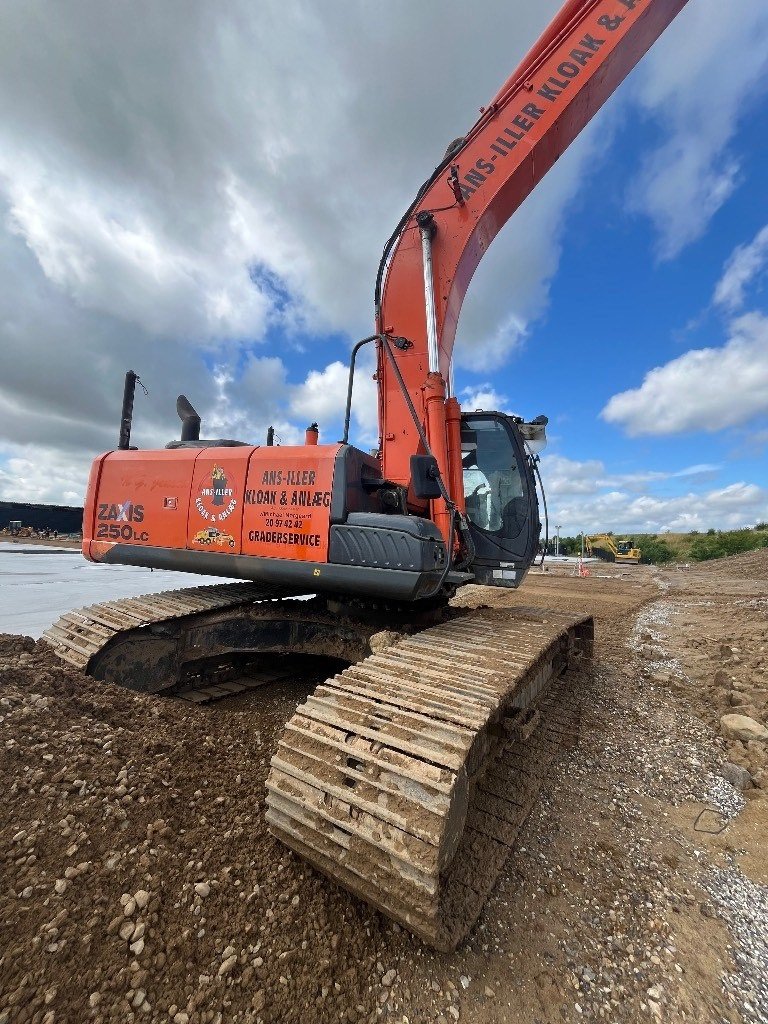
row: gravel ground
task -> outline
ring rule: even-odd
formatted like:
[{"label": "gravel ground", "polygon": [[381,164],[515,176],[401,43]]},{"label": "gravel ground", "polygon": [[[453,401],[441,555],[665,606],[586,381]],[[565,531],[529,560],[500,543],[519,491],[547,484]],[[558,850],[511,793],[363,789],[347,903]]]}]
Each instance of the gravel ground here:
[{"label": "gravel ground", "polygon": [[765,743],[728,738],[719,727],[724,710],[747,709],[766,721],[761,695],[766,665],[765,606],[766,558],[690,572],[610,571],[599,578],[576,579],[565,569],[534,575],[514,594],[474,589],[466,598],[498,605],[534,604],[595,613],[598,639],[594,670],[572,678],[572,690],[580,712],[579,744],[564,752],[477,926],[460,951],[440,956],[314,873],[269,836],[262,817],[266,769],[280,730],[298,701],[324,676],[324,665],[288,686],[267,687],[205,708],[120,691],[63,668],[45,648],[17,637],[0,638],[0,765],[6,788],[0,816],[0,1024],[137,1021],[189,1024],[327,1021],[548,1022],[580,1020],[765,1021],[766,802],[762,785]]}]

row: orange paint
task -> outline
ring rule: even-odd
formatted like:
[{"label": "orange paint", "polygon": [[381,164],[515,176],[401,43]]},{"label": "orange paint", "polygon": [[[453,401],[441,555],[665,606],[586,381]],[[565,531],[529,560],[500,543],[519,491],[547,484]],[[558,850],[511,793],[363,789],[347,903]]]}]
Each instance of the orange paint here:
[{"label": "orange paint", "polygon": [[[92,470],[92,480],[98,463],[100,467],[94,495],[90,482],[86,512],[90,515],[87,539],[92,541],[176,548],[184,548],[186,544],[188,507],[193,472],[197,451],[188,449],[162,450],[116,451],[97,459]],[[95,544],[90,547],[90,558],[97,552],[103,554],[103,547]]]},{"label": "orange paint", "polygon": [[86,557],[99,562],[114,544],[190,549],[223,554],[243,554],[306,561],[326,561],[330,524],[330,508],[335,460],[339,444],[324,446],[239,447],[145,451],[117,451],[98,458],[92,466],[85,517],[89,526],[84,534],[83,551]]},{"label": "orange paint", "polygon": [[256,450],[250,463],[243,520],[243,553],[267,557],[306,561],[327,561],[332,483],[336,455],[340,446],[336,444],[302,447],[267,447]]},{"label": "orange paint", "polygon": [[[643,0],[631,5],[618,0],[568,0],[552,23],[467,134],[465,146],[451,159],[463,191],[462,203],[457,203],[445,169],[424,192],[391,252],[376,329],[410,340],[412,347],[394,354],[422,424],[427,423],[425,392],[428,364],[422,249],[416,215],[423,210],[435,211],[432,254],[440,371],[447,380],[461,306],[476,268],[496,235],[597,111],[684,6],[687,0]],[[407,486],[410,479],[410,456],[419,450],[418,433],[403,400],[398,381],[380,345],[378,356],[380,431],[383,441],[383,472],[386,477]],[[428,434],[430,446],[442,446],[442,439]]]}]

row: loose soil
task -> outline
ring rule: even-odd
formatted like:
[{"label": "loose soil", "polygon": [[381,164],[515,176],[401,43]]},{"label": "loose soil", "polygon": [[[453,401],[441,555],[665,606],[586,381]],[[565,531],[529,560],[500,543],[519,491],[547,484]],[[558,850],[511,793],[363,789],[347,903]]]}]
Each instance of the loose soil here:
[{"label": "loose soil", "polygon": [[468,587],[460,601],[503,608],[533,605],[596,615],[595,667],[570,681],[581,703],[579,744],[561,756],[477,926],[456,954],[439,955],[314,872],[270,837],[263,819],[264,785],[271,753],[286,719],[328,670],[320,660],[290,684],[272,685],[205,707],[129,693],[69,671],[42,645],[21,637],[0,637],[0,760],[5,795],[0,806],[0,1024],[136,1021],[194,1024],[397,1021],[539,1022],[603,1020],[765,1021],[767,999],[766,742],[723,738],[720,716],[738,712],[765,724],[768,681],[768,550],[683,570],[597,566],[588,579],[570,575],[567,567],[532,573],[517,593]]}]

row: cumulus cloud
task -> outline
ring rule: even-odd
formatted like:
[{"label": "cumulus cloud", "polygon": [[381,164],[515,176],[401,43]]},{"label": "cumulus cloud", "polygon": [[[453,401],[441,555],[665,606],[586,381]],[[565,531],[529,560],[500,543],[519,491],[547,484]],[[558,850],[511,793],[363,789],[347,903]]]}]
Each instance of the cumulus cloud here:
[{"label": "cumulus cloud", "polygon": [[556,454],[545,454],[542,458],[542,469],[546,491],[555,495],[595,494],[599,488],[599,482],[606,472],[603,462],[599,460],[578,461]]},{"label": "cumulus cloud", "polygon": [[768,68],[768,9],[758,3],[735,10],[733,5],[717,0],[697,0],[686,6],[648,55],[635,78],[634,93],[643,112],[662,124],[663,142],[647,155],[629,192],[634,208],[650,217],[658,234],[658,256],[668,260],[702,235],[713,215],[721,208],[741,180],[740,156],[729,147],[739,124],[756,105],[765,87]]},{"label": "cumulus cloud", "polygon": [[[212,5],[202,0],[138,0],[130,6],[78,0],[64,6],[31,0],[4,10],[0,55],[0,340],[4,355],[0,385],[0,444],[11,459],[68,459],[78,480],[94,451],[114,445],[124,370],[132,366],[146,379],[151,395],[136,397],[135,441],[159,446],[178,434],[174,397],[184,391],[201,410],[204,432],[258,439],[271,423],[286,441],[300,439],[306,421],[317,416],[340,426],[344,395],[343,344],[371,329],[373,280],[383,240],[451,140],[467,127],[560,5],[560,0],[495,0],[468,27],[464,6],[455,0],[436,6],[397,0],[387,5],[318,6],[299,0]],[[524,342],[531,321],[543,313],[557,267],[565,217],[590,167],[608,145],[623,93],[555,166],[497,239],[473,280],[457,335],[456,362],[476,372],[495,368]],[[671,109],[668,61],[655,61],[640,94],[649,118]],[[375,436],[375,404],[369,374],[359,374],[354,422],[362,440]],[[764,49],[758,32],[741,46],[742,62],[718,69],[718,84],[731,96],[730,76],[745,87],[742,65],[756,68]],[[300,372],[290,373],[286,353],[268,350],[275,332],[308,355]],[[714,17],[708,34],[702,27],[696,45],[710,54],[723,45],[720,19]],[[705,111],[712,96],[691,89],[688,101]],[[335,336],[337,351],[321,351],[318,339]],[[760,15],[750,9],[739,20],[760,26]],[[425,61],[424,39],[441,59]],[[670,131],[688,131],[675,113]],[[73,492],[63,473],[60,493]],[[16,479],[32,482],[29,466]]]},{"label": "cumulus cloud", "polygon": [[499,393],[492,384],[487,382],[463,388],[460,394],[460,401],[463,409],[469,411],[479,410],[508,412],[508,400],[507,396]]},{"label": "cumulus cloud", "polygon": [[691,492],[675,497],[652,495],[633,496],[621,491],[611,491],[583,500],[573,499],[555,503],[550,517],[562,525],[564,533],[594,532],[639,533],[687,532],[691,530],[722,529],[736,529],[755,525],[759,521],[764,521],[768,511],[768,491],[754,484],[738,482],[724,488],[698,493]]},{"label": "cumulus cloud", "polygon": [[[334,426],[338,428],[343,422],[347,396],[349,367],[336,360],[321,370],[310,370],[304,382],[291,390],[290,411],[294,417],[307,422],[316,421],[328,429]],[[352,398],[352,415],[366,442],[374,443],[378,428],[378,399],[376,386],[372,375],[373,367],[369,360],[362,358],[356,366]]]},{"label": "cumulus cloud", "polygon": [[722,275],[716,286],[714,294],[714,303],[733,313],[744,305],[746,289],[764,272],[768,260],[768,224],[757,233],[752,242],[737,246],[726,262]]},{"label": "cumulus cloud", "polygon": [[630,436],[674,434],[698,430],[711,432],[746,423],[760,415],[768,413],[768,317],[755,312],[737,318],[730,326],[730,338],[723,347],[693,350],[647,373],[641,386],[613,396],[600,414],[606,421],[622,426]]},{"label": "cumulus cloud", "polygon": [[560,523],[564,535],[612,531],[618,533],[660,533],[666,531],[681,532],[713,528],[728,529],[754,525],[768,516],[768,490],[752,483],[738,482],[714,489],[671,494],[657,492],[659,482],[711,477],[719,467],[701,465],[670,472],[642,471],[624,475],[607,472],[604,463],[598,460],[580,462],[555,455],[542,458],[542,472],[546,491],[550,498],[550,523]]},{"label": "cumulus cloud", "polygon": [[13,446],[4,460],[0,464],[0,500],[13,501],[22,500],[35,503],[51,503],[80,506],[83,502],[90,465],[85,463],[79,464],[63,455],[56,449],[37,446]]},{"label": "cumulus cloud", "polygon": [[723,467],[713,464],[700,464],[667,470],[639,470],[629,473],[616,473],[601,460],[574,460],[561,455],[545,453],[542,458],[541,470],[549,502],[550,522],[560,524],[565,535],[611,531],[625,533],[701,530],[711,528],[737,528],[751,525],[764,519],[768,508],[768,490],[751,483],[741,482],[717,488],[690,490],[692,484],[701,484],[716,477]]}]

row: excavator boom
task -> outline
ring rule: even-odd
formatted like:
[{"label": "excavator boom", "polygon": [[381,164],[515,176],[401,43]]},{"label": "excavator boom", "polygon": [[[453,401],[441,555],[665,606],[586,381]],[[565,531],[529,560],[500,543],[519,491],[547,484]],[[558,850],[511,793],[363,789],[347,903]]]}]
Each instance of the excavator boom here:
[{"label": "excavator boom", "polygon": [[[454,142],[394,232],[385,250],[376,291],[377,329],[410,340],[412,347],[396,353],[399,370],[422,420],[426,423],[428,439],[446,479],[457,480],[456,453],[445,446],[445,419],[433,414],[428,376],[436,372],[447,383],[460,311],[473,274],[498,232],[678,13],[687,0],[570,0],[488,105],[466,135]],[[399,383],[390,361],[380,346],[378,372],[380,382],[379,407],[384,476],[408,484],[410,456],[419,449],[419,436],[406,412]],[[424,265],[427,252],[432,266]]]}]

